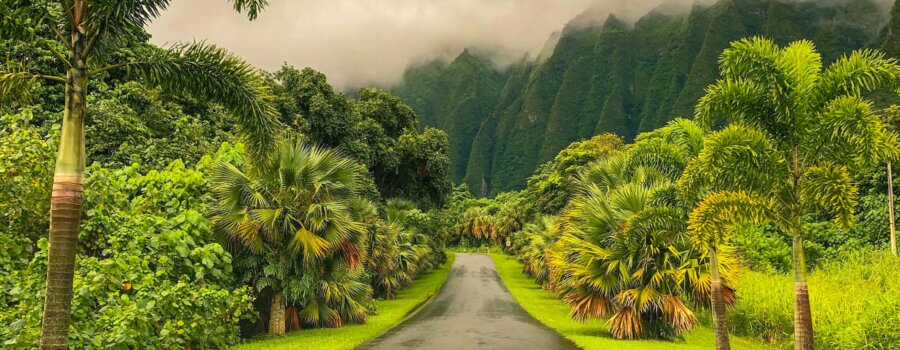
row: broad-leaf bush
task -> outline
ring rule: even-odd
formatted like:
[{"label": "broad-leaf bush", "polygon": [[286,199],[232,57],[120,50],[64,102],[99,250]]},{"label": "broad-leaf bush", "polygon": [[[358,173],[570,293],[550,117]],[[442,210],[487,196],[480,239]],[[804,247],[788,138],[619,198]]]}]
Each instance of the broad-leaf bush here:
[{"label": "broad-leaf bush", "polygon": [[[79,256],[75,276],[72,318],[71,347],[80,349],[121,348],[221,348],[238,341],[238,321],[253,315],[252,300],[248,288],[238,286],[234,281],[231,255],[213,239],[210,222],[203,215],[208,197],[206,184],[200,171],[185,168],[179,160],[164,170],[140,174],[136,165],[117,170],[104,169],[96,165],[89,169],[86,196],[86,214],[81,237],[83,253]],[[26,268],[12,272],[8,299],[0,316],[0,337],[5,347],[16,349],[34,348],[38,342],[46,268],[46,239],[38,241],[39,250]]]},{"label": "broad-leaf bush", "polygon": [[[9,290],[14,280],[12,276],[19,270],[25,268],[36,250],[34,243],[40,238],[45,236],[50,221],[46,214],[49,210],[50,184],[52,180],[53,159],[59,127],[55,126],[44,132],[29,125],[33,118],[32,110],[25,110],[20,113],[0,116],[0,248],[0,286],[0,290]],[[0,293],[0,306],[7,305],[9,300],[7,293]]]}]

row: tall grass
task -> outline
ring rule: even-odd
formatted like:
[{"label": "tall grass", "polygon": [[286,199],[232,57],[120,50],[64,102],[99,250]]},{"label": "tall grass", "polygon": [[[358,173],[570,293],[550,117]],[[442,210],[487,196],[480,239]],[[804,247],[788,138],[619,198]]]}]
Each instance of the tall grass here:
[{"label": "tall grass", "polygon": [[[900,349],[900,260],[886,252],[863,251],[844,254],[840,259],[823,262],[809,277],[810,296],[817,349]],[[745,271],[742,275],[739,288],[739,300],[736,306],[730,313],[729,325],[734,333],[759,337],[773,344],[773,347],[790,348],[793,331],[793,284],[791,275]]]}]

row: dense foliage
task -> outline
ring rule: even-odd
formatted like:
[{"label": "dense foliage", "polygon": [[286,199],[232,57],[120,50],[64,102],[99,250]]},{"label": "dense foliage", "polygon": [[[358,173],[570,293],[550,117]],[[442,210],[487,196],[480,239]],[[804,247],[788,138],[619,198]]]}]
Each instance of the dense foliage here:
[{"label": "dense foliage", "polygon": [[[73,347],[82,348],[136,347],[149,348],[218,347],[238,341],[238,322],[252,316],[252,295],[237,283],[232,268],[232,256],[214,238],[210,221],[204,217],[209,194],[204,174],[176,160],[163,169],[144,172],[136,165],[114,170],[95,165],[89,171],[86,196],[86,212],[80,239],[83,243],[78,263],[70,340]],[[33,229],[22,223],[8,228],[21,230],[9,233],[13,238],[26,239],[4,250],[14,265],[4,267],[2,282],[5,290],[0,331],[5,347],[27,349],[37,347],[47,261],[46,218],[43,212],[19,217],[41,219]],[[40,208],[48,195],[46,191],[42,194],[23,195],[22,199],[34,200],[19,208]],[[36,164],[53,161],[53,152],[49,151],[31,160]],[[27,181],[37,189],[48,175]],[[17,131],[37,134],[35,128],[21,126]],[[37,240],[33,246],[28,238]],[[29,145],[23,139],[19,145]],[[31,138],[39,144],[43,140]]]},{"label": "dense foliage", "polygon": [[[142,2],[122,4],[149,11],[114,25],[128,27],[114,37],[100,36],[83,98],[91,108],[84,119],[87,171],[78,240],[68,346],[75,348],[222,348],[266,331],[271,320],[283,322],[288,330],[364,322],[367,315],[378,312],[372,298],[391,298],[414,283],[417,276],[444,262],[445,230],[439,230],[439,210],[451,190],[447,135],[438,129],[420,127],[417,115],[396,97],[377,89],[363,89],[355,99],[334,91],[320,73],[288,67],[264,76],[226,51],[201,43],[160,48],[146,42],[150,36],[132,22],[158,13]],[[61,116],[71,114],[63,105],[64,86],[32,74],[65,75],[65,61],[59,58],[54,22],[64,19],[55,2],[3,2],[0,44],[8,56],[0,65],[0,215],[0,245],[0,288],[8,292],[0,296],[0,347],[22,349],[38,347],[47,274],[50,199],[61,135]],[[255,17],[263,2],[237,1],[233,5]],[[396,234],[376,248],[370,245],[385,226]],[[280,238],[271,233],[274,221],[286,230]],[[90,3],[94,11],[108,10],[106,2]],[[273,299],[281,293],[282,307],[273,313]],[[260,241],[248,241],[253,226]],[[400,281],[385,289],[378,281]],[[254,198],[241,196],[252,188]],[[15,30],[32,28],[25,36]],[[376,251],[380,261],[370,261]]]},{"label": "dense foliage", "polygon": [[[816,296],[811,301],[814,312],[815,346],[821,349],[891,349],[900,343],[900,334],[897,330],[898,321],[896,316],[900,310],[900,283],[896,269],[898,258],[885,251],[874,251],[867,248],[847,252],[826,261],[809,275],[810,293]],[[791,276],[753,271],[744,271],[741,278],[740,293],[741,299],[729,315],[730,326],[736,333],[755,336],[773,343],[789,342],[793,332],[793,320]]]},{"label": "dense foliage", "polygon": [[[142,27],[169,1],[133,2],[95,1],[89,6],[105,20],[83,22],[90,33],[72,32],[74,48],[56,31],[75,19],[55,2],[14,0],[0,3],[0,47],[9,57],[0,67],[0,265],[0,348],[29,349],[39,345],[46,299],[59,316],[71,310],[48,295],[72,293],[71,319],[51,317],[62,343],[73,348],[223,348],[258,334],[360,323],[379,311],[373,299],[393,299],[423,274],[446,261],[445,247],[496,245],[522,262],[524,272],[570,307],[572,319],[604,319],[613,339],[678,338],[711,318],[720,348],[727,348],[728,331],[758,337],[779,346],[795,341],[798,347],[894,349],[900,341],[898,258],[885,252],[891,233],[889,195],[895,189],[883,170],[899,157],[900,107],[882,108],[896,97],[899,7],[888,22],[872,0],[792,3],[775,0],[723,0],[683,15],[653,11],[631,26],[612,16],[600,25],[570,24],[536,61],[521,61],[500,71],[477,52],[467,50],[448,65],[434,63],[411,69],[396,91],[412,105],[384,90],[366,87],[351,97],[333,89],[321,72],[286,65],[274,73],[260,72],[225,50],[203,43],[155,47]],[[66,264],[48,262],[54,254],[74,258],[72,289],[53,269]],[[266,1],[235,0],[233,6],[253,19]],[[47,232],[72,235],[78,243],[65,255]],[[850,50],[879,45],[889,56],[875,50]],[[768,35],[731,42],[752,33]],[[67,90],[59,82],[79,84]]]},{"label": "dense foliage", "polygon": [[358,99],[353,99],[333,90],[323,74],[308,68],[300,70],[290,66],[285,66],[271,75],[270,83],[277,98],[277,104],[283,123],[306,136],[310,142],[336,148],[355,158],[366,166],[380,194],[386,198],[403,197],[412,199],[427,209],[440,207],[451,186],[448,176],[449,159],[447,155],[448,139],[444,132],[428,127],[421,130],[415,112],[396,97],[380,89],[360,89]]}]

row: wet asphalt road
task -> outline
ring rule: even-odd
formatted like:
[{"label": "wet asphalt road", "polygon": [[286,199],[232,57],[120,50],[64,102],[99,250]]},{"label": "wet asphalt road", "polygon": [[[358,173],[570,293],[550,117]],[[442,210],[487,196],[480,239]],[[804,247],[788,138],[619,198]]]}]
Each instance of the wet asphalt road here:
[{"label": "wet asphalt road", "polygon": [[519,306],[503,284],[490,257],[486,255],[458,253],[448,278],[436,296],[411,317],[384,334],[358,347],[357,349],[454,349],[578,349],[574,344],[538,322]]}]

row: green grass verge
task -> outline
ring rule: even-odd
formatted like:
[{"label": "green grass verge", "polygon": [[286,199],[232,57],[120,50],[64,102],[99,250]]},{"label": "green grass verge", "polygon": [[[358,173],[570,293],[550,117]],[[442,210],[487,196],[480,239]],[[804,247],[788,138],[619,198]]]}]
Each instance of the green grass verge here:
[{"label": "green grass verge", "polygon": [[[502,254],[491,254],[500,276],[506,286],[521,306],[530,314],[541,322],[577,344],[581,348],[589,350],[598,349],[639,350],[701,349],[706,350],[715,348],[714,334],[711,329],[701,327],[684,336],[684,340],[669,341],[649,340],[619,340],[611,338],[603,320],[595,319],[584,322],[575,321],[569,317],[569,307],[552,293],[543,289],[521,271],[522,265],[512,257]],[[733,350],[767,349],[764,345],[743,338],[731,337],[731,344]]]},{"label": "green grass verge", "polygon": [[419,277],[413,286],[407,289],[400,291],[395,299],[391,300],[376,301],[378,308],[378,315],[370,316],[365,324],[357,325],[349,325],[339,328],[330,328],[303,330],[279,337],[273,338],[263,338],[238,345],[232,348],[236,350],[279,349],[321,349],[336,350],[351,349],[379,335],[398,323],[430,299],[440,288],[448,275],[454,259],[454,254],[448,254],[448,262],[425,275]]}]

